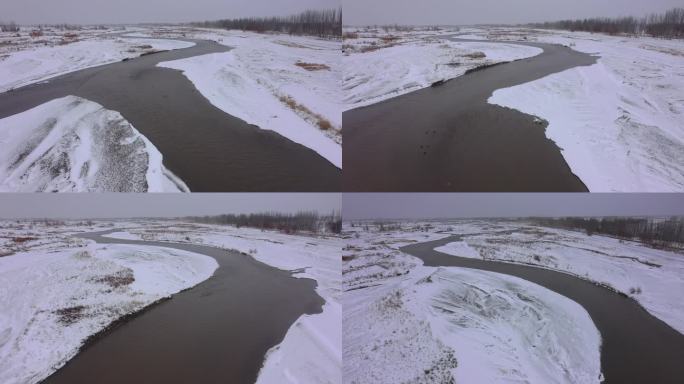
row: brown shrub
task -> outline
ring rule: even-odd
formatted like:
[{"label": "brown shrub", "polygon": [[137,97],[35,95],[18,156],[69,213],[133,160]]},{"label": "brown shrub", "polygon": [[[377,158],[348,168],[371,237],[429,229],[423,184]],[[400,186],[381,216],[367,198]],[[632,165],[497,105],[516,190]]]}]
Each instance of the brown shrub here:
[{"label": "brown shrub", "polygon": [[134,275],[131,270],[124,270],[118,272],[114,274],[108,275],[100,278],[94,279],[95,282],[107,284],[112,288],[118,288],[124,286],[129,285],[135,281]]},{"label": "brown shrub", "polygon": [[324,64],[308,63],[299,61],[295,63],[295,65],[300,67],[309,71],[326,70],[330,70],[330,67]]},{"label": "brown shrub", "polygon": [[54,313],[59,316],[59,322],[65,325],[70,325],[76,322],[85,316],[83,312],[87,307],[81,305],[59,309],[53,312]]},{"label": "brown shrub", "polygon": [[13,240],[13,242],[18,244],[23,243],[34,240],[36,240],[36,238],[34,237],[15,237],[11,239]]}]

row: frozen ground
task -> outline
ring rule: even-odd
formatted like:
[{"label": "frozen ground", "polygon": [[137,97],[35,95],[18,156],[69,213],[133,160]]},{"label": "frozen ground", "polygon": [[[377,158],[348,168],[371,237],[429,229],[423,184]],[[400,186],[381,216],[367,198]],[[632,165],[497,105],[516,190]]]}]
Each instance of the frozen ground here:
[{"label": "frozen ground", "polygon": [[[575,302],[537,285],[506,275],[460,268],[435,268],[422,266],[422,261],[398,250],[401,246],[446,237],[454,228],[451,223],[415,223],[393,224],[382,228],[370,223],[352,226],[345,222],[344,232],[346,243],[343,254],[344,312],[343,316],[344,358],[343,374],[349,383],[459,383],[478,382],[497,383],[530,382],[565,383],[597,383],[600,377],[600,335],[586,311]],[[464,232],[481,230],[476,223],[461,222],[455,231]]]},{"label": "frozen ground", "polygon": [[121,245],[98,245],[92,242],[68,237],[71,232],[89,231],[128,224],[123,222],[101,223],[32,223],[0,222],[0,249],[3,255],[0,260],[0,382],[10,384],[37,383],[59,368],[75,355],[88,337],[104,329],[118,318],[137,311],[159,300],[200,283],[210,277],[218,266],[213,258],[184,251],[153,247]]},{"label": "frozen ground", "polygon": [[109,237],[199,244],[237,250],[269,265],[285,270],[293,271],[295,277],[316,279],[317,284],[316,292],[326,301],[321,314],[302,316],[290,327],[282,343],[270,350],[258,377],[257,383],[272,384],[312,384],[341,383],[342,349],[342,321],[340,259],[341,240],[336,236],[313,235],[288,235],[276,232],[226,226],[175,223],[167,224],[159,226],[144,226],[110,234]]},{"label": "frozen ground", "polygon": [[535,265],[572,274],[584,279],[599,283],[633,298],[652,314],[680,332],[684,334],[684,304],[679,293],[684,292],[684,255],[673,251],[654,249],[636,242],[597,235],[589,236],[582,232],[541,227],[528,224],[509,222],[504,224],[506,228],[489,228],[487,223],[476,224],[481,230],[477,233],[463,236],[462,241],[445,245],[435,250],[452,255]]},{"label": "frozen ground", "polygon": [[445,39],[444,35],[457,33],[457,30],[443,29],[413,29],[404,31],[398,30],[371,28],[345,28],[345,35],[342,62],[344,69],[344,76],[342,86],[345,109],[351,109],[371,104],[419,89],[427,87],[436,82],[447,80],[463,75],[467,70],[484,65],[516,60],[541,54],[542,50],[537,48],[502,43],[498,44],[470,42],[455,42]]},{"label": "frozen ground", "polygon": [[516,109],[548,120],[547,136],[558,144],[564,157],[572,170],[592,192],[682,192],[684,188],[684,99],[684,41],[641,37],[637,38],[575,32],[508,29],[477,30],[471,37],[496,39],[536,41],[563,44],[579,51],[600,56],[596,65],[570,69],[529,83],[495,91],[488,102]]},{"label": "frozen ground", "polygon": [[54,29],[45,29],[42,36],[30,37],[31,29],[22,29],[18,34],[6,32],[0,33],[0,93],[28,84],[43,81],[56,76],[86,68],[119,61],[128,58],[138,57],[142,54],[162,50],[186,48],[194,45],[194,43],[173,40],[125,38],[116,33],[125,30],[111,29],[98,30],[94,29],[61,31]]},{"label": "frozen ground", "polygon": [[[226,112],[260,128],[272,130],[289,139],[310,148],[339,168],[342,168],[342,121],[339,88],[341,69],[339,61],[340,41],[280,34],[261,34],[246,32],[203,29],[183,29],[182,34],[194,38],[212,40],[232,48],[229,52],[209,54],[170,62],[159,63],[159,66],[181,70],[211,103]],[[162,30],[150,36],[176,36],[181,30]]]},{"label": "frozen ground", "polygon": [[117,112],[105,109],[98,104],[75,96],[69,96],[53,100],[32,109],[0,120],[0,191],[15,192],[156,192],[189,191],[183,182],[163,166],[161,154],[153,144],[141,134]]}]

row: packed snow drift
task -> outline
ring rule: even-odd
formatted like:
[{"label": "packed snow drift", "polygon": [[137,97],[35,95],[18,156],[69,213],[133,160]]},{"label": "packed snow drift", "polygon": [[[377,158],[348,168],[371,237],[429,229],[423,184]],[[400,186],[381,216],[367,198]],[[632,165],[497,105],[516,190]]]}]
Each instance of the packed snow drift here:
[{"label": "packed snow drift", "polygon": [[67,96],[38,106],[32,109],[0,120],[0,191],[13,192],[166,192],[189,191],[183,182],[163,166],[161,154],[151,142],[141,134],[117,112],[106,109],[94,102],[73,96]]}]

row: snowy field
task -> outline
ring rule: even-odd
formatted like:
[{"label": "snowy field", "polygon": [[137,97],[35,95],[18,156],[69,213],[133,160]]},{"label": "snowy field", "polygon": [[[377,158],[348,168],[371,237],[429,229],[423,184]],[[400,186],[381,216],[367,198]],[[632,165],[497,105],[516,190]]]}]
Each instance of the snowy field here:
[{"label": "snowy field", "polygon": [[117,112],[105,109],[99,104],[74,96],[69,96],[53,100],[32,109],[0,120],[0,192],[189,192],[188,188],[183,182],[163,166],[161,154],[151,142],[141,134]]},{"label": "snowy field", "polygon": [[571,274],[584,279],[599,283],[633,298],[649,312],[681,333],[684,333],[684,304],[679,293],[684,292],[684,254],[672,251],[654,249],[636,242],[597,235],[589,236],[582,232],[542,227],[517,223],[501,223],[505,228],[495,227],[491,228],[485,223],[476,225],[481,231],[475,234],[463,236],[462,241],[445,245],[436,249],[440,252],[460,256],[534,265]]},{"label": "snowy field", "polygon": [[99,245],[89,241],[70,237],[71,232],[94,231],[129,224],[124,222],[100,223],[38,223],[0,222],[0,344],[0,382],[10,384],[37,383],[58,369],[74,356],[88,337],[104,329],[120,317],[136,312],[153,303],[200,283],[210,277],[218,266],[214,258],[183,251],[163,248],[125,245]]},{"label": "snowy field", "polygon": [[342,243],[339,237],[320,235],[288,235],[276,232],[226,226],[187,224],[179,223],[140,227],[107,235],[116,238],[190,243],[237,250],[253,257],[257,260],[280,269],[293,271],[295,277],[315,279],[317,283],[316,292],[326,301],[321,314],[301,316],[289,329],[283,342],[269,351],[256,383],[271,384],[341,384],[342,350],[342,320],[340,254]]},{"label": "snowy field", "polygon": [[119,61],[155,51],[177,49],[191,47],[194,43],[172,40],[128,38],[121,37],[121,33],[126,32],[124,28],[116,29],[110,28],[102,30],[93,29],[77,30],[67,30],[45,29],[42,36],[30,37],[32,29],[24,28],[18,33],[0,32],[0,93],[29,84],[46,80],[53,77],[78,70]]},{"label": "snowy field", "polygon": [[[339,168],[342,168],[342,106],[339,93],[339,84],[342,74],[339,57],[341,46],[341,41],[282,34],[263,34],[213,29],[166,29],[150,35],[174,37],[181,33],[185,36],[199,39],[212,40],[232,48],[229,52],[210,54],[158,64],[159,66],[181,70],[211,103],[222,110],[260,128],[272,130],[289,139],[315,151]],[[144,36],[138,33],[134,36]]]},{"label": "snowy field", "polygon": [[495,91],[488,102],[512,108],[541,117],[549,122],[546,135],[561,147],[563,156],[572,170],[592,192],[680,192],[684,190],[684,112],[684,41],[641,37],[637,38],[575,32],[509,29],[479,30],[472,37],[500,40],[523,40],[562,44],[578,51],[599,56],[595,65],[570,69],[529,83]]},{"label": "snowy field", "polygon": [[403,31],[399,30],[372,28],[349,28],[345,28],[342,62],[344,69],[344,76],[342,86],[344,109],[351,109],[371,104],[429,86],[435,82],[448,80],[463,75],[466,71],[480,66],[516,60],[538,55],[543,51],[537,48],[502,43],[498,44],[470,42],[456,42],[445,39],[445,35],[452,35],[458,33],[458,29],[449,29],[417,28]]},{"label": "snowy field", "polygon": [[478,223],[462,222],[458,225],[438,223],[405,223],[383,227],[368,223],[353,226],[346,222],[343,231],[346,242],[343,255],[344,312],[343,316],[344,358],[343,374],[347,382],[356,384],[409,382],[422,383],[482,382],[493,383],[534,382],[557,383],[598,383],[600,376],[600,335],[586,311],[575,302],[542,287],[520,279],[495,273],[453,267],[445,268],[424,267],[421,260],[403,253],[397,249],[405,245],[444,238],[451,232],[479,231]]}]

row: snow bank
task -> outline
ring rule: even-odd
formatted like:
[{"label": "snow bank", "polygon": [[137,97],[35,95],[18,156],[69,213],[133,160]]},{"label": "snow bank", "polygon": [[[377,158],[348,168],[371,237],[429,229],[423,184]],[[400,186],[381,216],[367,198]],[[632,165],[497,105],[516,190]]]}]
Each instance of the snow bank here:
[{"label": "snow bank", "polygon": [[0,191],[19,192],[84,192],[168,192],[189,191],[184,183],[163,166],[161,154],[153,144],[141,134],[117,112],[105,109],[99,104],[74,96],[67,96],[41,105],[32,109],[0,120]]},{"label": "snow bank", "polygon": [[161,50],[180,49],[194,46],[194,43],[174,40],[150,39],[114,39],[110,37],[75,42],[64,45],[57,45],[50,47],[41,47],[8,53],[6,59],[0,59],[0,92],[41,81],[67,73],[87,68],[123,60],[125,58],[132,58],[137,57],[146,52]]},{"label": "snow bank", "polygon": [[269,351],[256,383],[271,384],[312,384],[341,383],[342,351],[342,307],[340,299],[340,257],[341,241],[335,237],[298,236],[254,229],[204,225],[175,227],[167,225],[162,228],[143,227],[110,234],[106,237],[159,241],[184,242],[238,250],[245,253],[264,263],[283,270],[293,271],[295,277],[315,279],[317,283],[316,292],[326,301],[321,314],[302,316],[291,326],[282,342]]},{"label": "snow bank", "polygon": [[[463,75],[467,70],[478,66],[516,60],[534,56],[543,52],[540,48],[501,43],[455,42],[450,40],[433,36],[424,37],[403,39],[384,47],[372,50],[347,52],[343,57],[344,73],[343,86],[345,109],[351,109],[368,105],[429,86],[435,82],[454,78]],[[345,45],[362,44],[353,39],[345,41]]]},{"label": "snow bank", "polygon": [[87,247],[48,252],[40,251],[26,252],[0,258],[0,367],[0,382],[10,384],[37,383],[58,369],[76,354],[84,341],[90,336],[102,330],[118,318],[137,311],[161,299],[200,283],[210,277],[219,266],[211,257],[173,249],[125,245],[99,245],[92,243]]},{"label": "snow bank", "polygon": [[592,192],[678,192],[684,190],[684,124],[681,118],[684,108],[681,92],[684,87],[684,42],[645,38],[625,38],[583,33],[563,33],[551,34],[546,32],[538,36],[533,33],[527,35],[540,41],[565,44],[579,51],[600,55],[596,65],[570,69],[532,82],[496,91],[489,99],[490,103],[512,108],[544,118],[550,122],[545,134],[560,146],[563,156],[572,170]]},{"label": "snow bank", "polygon": [[[341,129],[342,121],[339,97],[339,84],[341,72],[338,62],[340,47],[339,42],[306,37],[217,31],[198,34],[194,37],[215,40],[233,49],[228,52],[211,54],[162,63],[158,66],[180,70],[211,103],[222,110],[260,128],[274,131],[291,140],[314,150],[337,167],[342,168]],[[306,64],[320,65],[319,69],[307,70]]]},{"label": "snow bank", "polygon": [[461,257],[470,258],[481,258],[480,253],[476,250],[468,245],[468,243],[464,241],[457,242],[452,242],[440,247],[435,248],[436,251],[444,253]]}]

